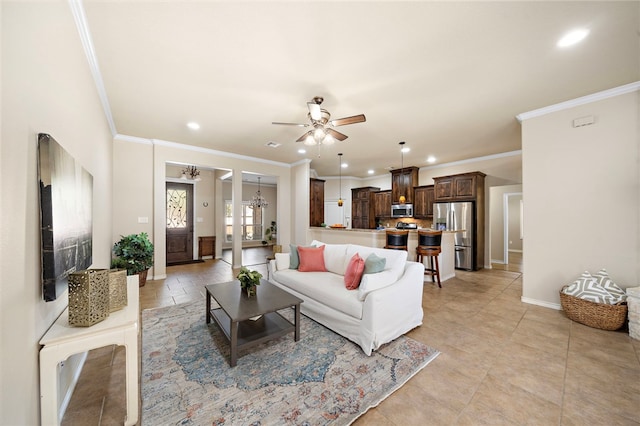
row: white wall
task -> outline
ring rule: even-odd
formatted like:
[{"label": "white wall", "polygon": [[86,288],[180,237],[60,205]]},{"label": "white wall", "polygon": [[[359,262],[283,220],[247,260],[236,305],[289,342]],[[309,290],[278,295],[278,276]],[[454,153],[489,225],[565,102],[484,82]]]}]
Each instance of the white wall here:
[{"label": "white wall", "polygon": [[[308,206],[308,178],[306,192],[301,200],[297,200],[292,196],[291,167],[287,164],[233,155],[209,149],[199,148],[172,142],[153,140],[147,140],[126,136],[117,136],[114,145],[114,155],[117,161],[121,161],[117,177],[114,181],[114,197],[117,201],[114,205],[114,222],[113,233],[114,237],[128,233],[148,232],[152,242],[156,248],[154,256],[154,267],[150,272],[155,280],[166,277],[166,253],[164,249],[166,242],[165,228],[166,224],[165,186],[167,174],[167,164],[173,163],[194,165],[203,170],[216,170],[216,175],[222,170],[233,171],[235,176],[241,176],[242,172],[250,172],[277,177],[277,193],[275,209],[278,213],[278,240],[287,245],[296,219],[292,219],[291,212],[297,202]],[[238,241],[234,240],[233,266],[241,264],[241,242],[238,235]],[[214,215],[218,213],[218,206],[224,202],[222,184],[219,191],[215,191]],[[138,224],[136,219],[140,216],[150,217],[149,224]],[[242,186],[240,182],[237,199],[242,198]],[[215,224],[216,235],[224,233]],[[308,163],[303,163],[306,168],[308,173]],[[214,182],[213,187],[218,188]]]},{"label": "white wall", "polygon": [[96,91],[69,7],[66,2],[1,2],[0,6],[2,47],[1,96],[2,101],[0,159],[0,230],[0,325],[0,425],[37,425],[40,421],[38,341],[68,304],[67,292],[52,302],[43,302],[41,286],[41,270],[39,200],[37,174],[37,133],[50,133],[93,177],[93,268],[109,267],[111,245],[112,177],[112,136]]},{"label": "white wall", "polygon": [[[605,266],[614,281],[623,287],[638,286],[639,257],[639,195],[640,191],[638,155],[639,133],[638,129],[639,98],[637,87],[635,91],[526,119],[523,124],[524,258],[523,301],[558,307],[559,291],[563,285],[572,282],[583,270],[596,271]],[[589,126],[575,128],[571,125],[574,119],[593,115],[595,123]]]}]

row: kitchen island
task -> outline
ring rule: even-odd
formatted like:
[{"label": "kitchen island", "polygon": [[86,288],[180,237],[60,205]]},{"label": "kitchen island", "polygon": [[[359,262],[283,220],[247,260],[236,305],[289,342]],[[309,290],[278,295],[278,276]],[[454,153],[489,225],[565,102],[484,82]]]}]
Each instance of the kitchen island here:
[{"label": "kitchen island", "polygon": [[[383,248],[386,243],[386,230],[366,229],[336,228],[310,227],[308,233],[308,241],[316,240],[331,244],[357,244],[372,247]],[[451,278],[455,277],[455,258],[454,235],[454,231],[443,231],[441,243],[441,252],[438,258],[440,275],[441,281],[445,281]],[[416,261],[416,248],[418,244],[418,231],[413,229],[409,230],[408,245],[408,260]]]}]

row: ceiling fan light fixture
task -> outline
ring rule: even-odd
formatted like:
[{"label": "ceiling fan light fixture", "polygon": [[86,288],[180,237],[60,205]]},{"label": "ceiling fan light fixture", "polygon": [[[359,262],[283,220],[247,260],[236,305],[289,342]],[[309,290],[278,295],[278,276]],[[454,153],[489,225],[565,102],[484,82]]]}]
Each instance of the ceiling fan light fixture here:
[{"label": "ceiling fan light fixture", "polygon": [[304,140],[304,144],[308,146],[312,146],[318,144],[312,135],[313,134],[309,134]]},{"label": "ceiling fan light fixture", "polygon": [[335,138],[334,138],[330,135],[325,135],[327,136],[323,139],[322,143],[326,145],[332,145],[336,142]]}]

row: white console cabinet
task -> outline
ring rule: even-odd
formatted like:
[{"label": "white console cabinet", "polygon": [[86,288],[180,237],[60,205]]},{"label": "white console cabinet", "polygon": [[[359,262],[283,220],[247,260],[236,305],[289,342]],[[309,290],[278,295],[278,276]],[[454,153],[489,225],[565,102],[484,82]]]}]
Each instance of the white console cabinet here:
[{"label": "white console cabinet", "polygon": [[125,346],[126,354],[126,404],[127,416],[124,425],[133,425],[137,423],[139,410],[138,404],[139,392],[138,359],[139,307],[139,292],[138,275],[127,277],[127,292],[128,304],[124,309],[111,313],[107,319],[90,327],[75,327],[68,324],[68,308],[64,311],[38,343],[43,346],[40,351],[40,367],[41,425],[59,425],[58,398],[58,388],[57,365],[65,360],[71,355],[114,344]]}]

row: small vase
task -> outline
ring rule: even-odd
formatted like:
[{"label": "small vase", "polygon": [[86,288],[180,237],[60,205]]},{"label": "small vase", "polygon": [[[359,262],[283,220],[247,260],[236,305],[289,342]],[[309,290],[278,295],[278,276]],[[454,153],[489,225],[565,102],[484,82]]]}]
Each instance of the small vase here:
[{"label": "small vase", "polygon": [[257,292],[257,286],[250,286],[248,287],[244,287],[242,288],[242,292],[246,294],[247,297],[255,297]]}]

